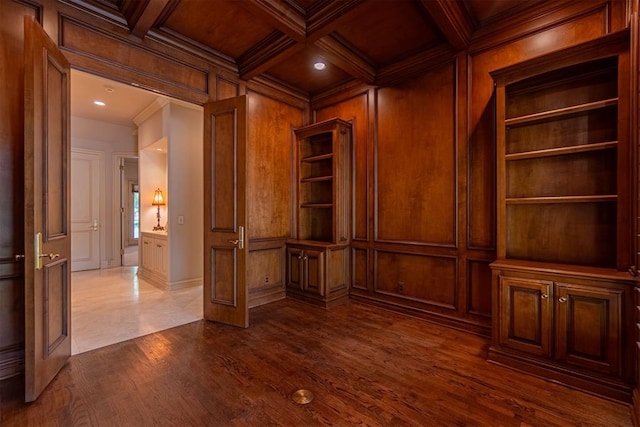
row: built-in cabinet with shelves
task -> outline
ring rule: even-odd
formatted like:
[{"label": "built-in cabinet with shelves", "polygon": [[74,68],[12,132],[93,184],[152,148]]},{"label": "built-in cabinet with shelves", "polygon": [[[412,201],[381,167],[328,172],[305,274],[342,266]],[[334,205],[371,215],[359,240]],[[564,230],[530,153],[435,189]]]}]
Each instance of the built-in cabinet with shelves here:
[{"label": "built-in cabinet with shelves", "polygon": [[632,354],[632,304],[635,279],[627,272],[632,260],[630,206],[629,89],[628,32],[621,32],[492,72],[496,85],[497,153],[497,261],[493,263],[493,337],[488,359],[611,398],[628,401],[633,383]]},{"label": "built-in cabinet with shelves", "polygon": [[287,292],[289,296],[327,307],[342,302],[348,298],[350,229],[349,224],[350,174],[351,127],[349,123],[338,118],[295,129],[296,142],[295,173],[295,193],[294,211],[296,223],[296,237],[287,242]]}]

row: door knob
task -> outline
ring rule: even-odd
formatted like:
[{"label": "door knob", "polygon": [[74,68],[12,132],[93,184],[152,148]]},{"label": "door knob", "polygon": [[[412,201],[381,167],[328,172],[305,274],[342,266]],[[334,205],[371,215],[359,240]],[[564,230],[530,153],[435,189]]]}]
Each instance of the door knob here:
[{"label": "door knob", "polygon": [[96,231],[98,230],[98,223],[97,219],[94,219],[91,227],[90,228],[91,230]]}]

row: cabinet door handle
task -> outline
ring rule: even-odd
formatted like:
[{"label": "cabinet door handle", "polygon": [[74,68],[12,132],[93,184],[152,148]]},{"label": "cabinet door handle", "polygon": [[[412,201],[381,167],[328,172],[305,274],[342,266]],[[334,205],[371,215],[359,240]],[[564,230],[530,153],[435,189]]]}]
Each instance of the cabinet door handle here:
[{"label": "cabinet door handle", "polygon": [[564,297],[561,297],[557,300],[561,303],[563,303],[567,301],[568,300]]},{"label": "cabinet door handle", "polygon": [[543,300],[546,300],[548,298],[548,294],[544,293],[546,294],[542,294],[540,298]]}]

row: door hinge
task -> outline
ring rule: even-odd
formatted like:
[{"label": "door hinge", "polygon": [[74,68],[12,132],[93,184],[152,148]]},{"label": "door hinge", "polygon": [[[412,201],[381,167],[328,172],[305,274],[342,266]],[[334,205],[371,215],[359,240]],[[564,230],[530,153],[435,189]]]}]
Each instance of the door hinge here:
[{"label": "door hinge", "polygon": [[124,171],[124,165],[119,165],[119,169],[122,171]]},{"label": "door hinge", "polygon": [[123,255],[125,254],[125,250],[124,249],[120,249],[120,254]]},{"label": "door hinge", "polygon": [[121,213],[124,213],[125,211],[124,207],[121,207]]}]

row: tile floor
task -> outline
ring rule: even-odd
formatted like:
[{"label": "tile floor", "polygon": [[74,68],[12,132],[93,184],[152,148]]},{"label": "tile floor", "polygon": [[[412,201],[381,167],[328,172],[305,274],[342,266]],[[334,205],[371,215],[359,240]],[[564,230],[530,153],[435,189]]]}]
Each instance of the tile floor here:
[{"label": "tile floor", "polygon": [[164,291],[137,277],[137,266],[96,270],[73,272],[71,277],[72,295],[72,354],[76,354],[148,334],[199,320],[203,315],[202,301],[203,297],[202,286],[171,291]]}]

